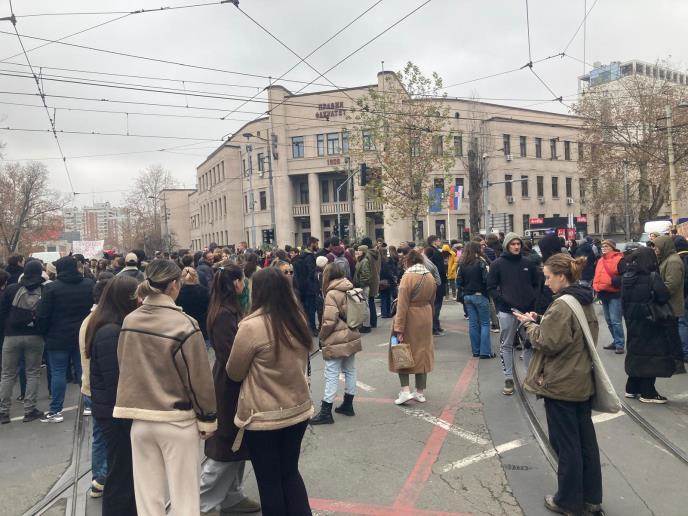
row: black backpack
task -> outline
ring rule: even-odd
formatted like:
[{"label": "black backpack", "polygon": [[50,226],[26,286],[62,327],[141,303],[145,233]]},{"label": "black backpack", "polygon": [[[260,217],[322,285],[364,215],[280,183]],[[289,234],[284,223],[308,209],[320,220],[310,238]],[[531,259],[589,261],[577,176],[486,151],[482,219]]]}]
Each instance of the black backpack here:
[{"label": "black backpack", "polygon": [[16,293],[12,302],[8,319],[9,327],[15,330],[23,330],[35,328],[38,309],[42,296],[43,290],[43,286],[30,290],[24,286],[21,286]]}]

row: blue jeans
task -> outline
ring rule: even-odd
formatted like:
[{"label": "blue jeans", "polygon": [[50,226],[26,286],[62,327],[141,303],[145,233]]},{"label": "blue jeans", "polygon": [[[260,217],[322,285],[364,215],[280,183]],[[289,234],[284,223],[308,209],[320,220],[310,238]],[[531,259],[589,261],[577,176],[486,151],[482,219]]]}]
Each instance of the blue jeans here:
[{"label": "blue jeans", "polygon": [[616,349],[624,349],[624,332],[622,320],[622,305],[620,297],[608,299],[602,298],[602,302],[605,319],[613,339],[613,343]]},{"label": "blue jeans", "polygon": [[380,290],[381,310],[381,317],[386,318],[392,317],[391,316],[392,291],[391,286],[381,291]]},{"label": "blue jeans", "polygon": [[489,301],[485,295],[466,295],[464,298],[464,305],[468,313],[469,321],[469,331],[472,351],[473,355],[492,356],[492,350],[490,336],[490,314]]},{"label": "blue jeans", "polygon": [[688,359],[688,304],[686,304],[684,315],[678,319],[679,329],[679,333],[681,338],[683,354],[684,359]]},{"label": "blue jeans", "polygon": [[78,346],[74,346],[70,351],[48,351],[48,361],[51,372],[51,394],[52,396],[49,411],[53,413],[61,412],[63,408],[66,386],[66,377],[71,358],[75,368],[76,377],[81,379],[82,371]]},{"label": "blue jeans", "polygon": [[[96,418],[91,418],[92,428],[92,443],[91,456],[92,478],[104,486],[107,475],[107,448],[105,439],[102,428]],[[91,407],[91,401],[90,397],[84,395],[84,405],[87,409]]]},{"label": "blue jeans", "polygon": [[333,403],[337,392],[339,379],[340,371],[344,374],[345,380],[345,393],[351,395],[356,395],[356,379],[355,354],[345,358],[327,359],[324,360],[325,364],[324,377],[325,375],[325,386],[323,400],[328,403]]}]

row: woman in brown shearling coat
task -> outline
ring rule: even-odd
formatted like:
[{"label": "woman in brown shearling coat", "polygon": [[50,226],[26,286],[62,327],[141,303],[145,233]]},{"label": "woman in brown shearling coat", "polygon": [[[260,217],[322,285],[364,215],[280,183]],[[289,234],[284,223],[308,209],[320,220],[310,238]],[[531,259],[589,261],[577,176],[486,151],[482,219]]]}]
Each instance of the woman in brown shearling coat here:
[{"label": "woman in brown shearling coat", "polygon": [[346,322],[347,306],[347,297],[346,292],[354,288],[352,283],[346,277],[343,270],[333,264],[328,264],[324,270],[323,279],[324,311],[319,335],[325,367],[324,373],[325,379],[325,388],[320,412],[309,422],[313,425],[334,423],[331,412],[338,385],[340,371],[344,373],[345,379],[345,387],[344,402],[334,411],[351,417],[355,415],[352,404],[356,391],[356,384],[355,353],[362,350],[360,332],[356,329],[351,329]]},{"label": "woman in brown shearling coat", "polygon": [[[397,301],[397,311],[393,323],[393,333],[400,342],[407,342],[410,346],[414,361],[414,367],[407,369],[397,369],[392,360],[390,348],[389,355],[389,370],[399,374],[401,390],[395,404],[400,405],[414,399],[422,403],[426,401],[424,394],[427,380],[427,373],[432,371],[434,364],[434,347],[432,330],[433,303],[435,298],[436,284],[432,275],[424,265],[423,257],[417,250],[411,250],[406,258],[406,269],[400,283]],[[410,374],[415,374],[416,392],[410,393]]]}]

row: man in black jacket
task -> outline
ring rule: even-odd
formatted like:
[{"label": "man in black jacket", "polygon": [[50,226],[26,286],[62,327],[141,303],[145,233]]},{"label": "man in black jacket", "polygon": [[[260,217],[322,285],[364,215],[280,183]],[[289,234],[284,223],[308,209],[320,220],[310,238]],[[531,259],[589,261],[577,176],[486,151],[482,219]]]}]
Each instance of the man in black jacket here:
[{"label": "man in black jacket", "polygon": [[447,283],[447,274],[446,265],[440,249],[441,245],[441,241],[439,237],[432,235],[427,238],[428,248],[432,248],[432,254],[425,253],[438,270],[441,281],[437,288],[435,298],[433,312],[433,335],[440,336],[444,334],[444,330],[440,324],[439,319],[444,297],[446,293]]},{"label": "man in black jacket", "polygon": [[22,256],[17,254],[12,254],[8,259],[8,263],[5,269],[10,276],[7,282],[7,286],[18,282],[19,278],[23,272],[24,261]]},{"label": "man in black jacket", "polygon": [[586,257],[587,261],[581,275],[580,284],[591,287],[594,278],[597,261],[600,255],[600,251],[594,243],[592,237],[588,236],[583,243],[577,249],[575,256],[578,257],[582,256]]},{"label": "man in black jacket", "polygon": [[[36,302],[40,303],[44,281],[41,263],[37,259],[26,263],[22,277],[19,282],[9,286],[3,292],[0,301],[0,327],[4,332],[2,379],[0,383],[0,423],[5,424],[10,422],[11,397],[17,375],[17,370],[21,357],[24,356],[27,383],[24,401],[24,422],[34,421],[44,414],[36,409],[36,405],[44,343],[35,319]],[[27,309],[29,305],[35,306],[32,310]]]},{"label": "man in black jacket", "polygon": [[308,248],[304,249],[298,259],[294,261],[294,282],[297,287],[300,299],[310,328],[314,335],[318,334],[316,323],[317,300],[318,292],[320,288],[317,278],[316,255],[318,248],[319,240],[314,237],[310,237],[308,244]]},{"label": "man in black jacket", "polygon": [[57,280],[45,286],[38,313],[38,326],[44,336],[51,376],[51,400],[49,412],[40,420],[43,422],[58,423],[63,421],[62,411],[66,387],[67,371],[71,363],[75,366],[76,378],[81,379],[81,366],[78,342],[79,327],[92,308],[94,281],[83,276],[79,269],[77,260],[68,255],[54,262],[57,272]]},{"label": "man in black jacket", "polygon": [[213,252],[209,250],[205,252],[200,260],[196,269],[198,274],[199,280],[199,284],[209,289],[212,285],[213,273]]},{"label": "man in black jacket", "polygon": [[514,391],[513,374],[513,345],[518,323],[513,314],[512,309],[518,310],[524,313],[534,310],[537,294],[540,284],[540,279],[537,266],[534,262],[521,254],[522,246],[522,238],[515,233],[511,232],[506,235],[504,242],[504,252],[490,266],[487,283],[488,292],[495,302],[501,331],[500,340],[500,352],[505,378],[505,386],[502,392],[506,395],[512,395]]}]

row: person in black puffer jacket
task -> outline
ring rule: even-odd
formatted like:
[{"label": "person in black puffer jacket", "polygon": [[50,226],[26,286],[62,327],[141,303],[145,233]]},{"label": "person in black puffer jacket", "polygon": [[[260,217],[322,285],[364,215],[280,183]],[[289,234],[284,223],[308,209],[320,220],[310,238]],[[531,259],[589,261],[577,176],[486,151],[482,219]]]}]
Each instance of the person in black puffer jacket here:
[{"label": "person in black puffer jacket", "polygon": [[117,354],[119,334],[124,317],[137,308],[136,290],[138,283],[134,278],[125,275],[114,278],[106,286],[86,328],[85,347],[86,355],[90,360],[90,377],[92,408],[92,415],[97,421],[105,437],[107,448],[108,477],[104,488],[102,510],[103,516],[128,516],[137,514],[135,502],[130,436],[131,420],[112,418],[116,398],[119,375]]},{"label": "person in black puffer jacket", "polygon": [[197,271],[200,285],[201,285],[207,288],[211,287],[213,276],[213,255],[212,251],[206,251],[202,256],[197,265],[196,270]]},{"label": "person in black puffer jacket", "polygon": [[37,323],[44,337],[51,377],[51,393],[52,397],[49,412],[40,421],[58,423],[63,421],[62,411],[66,386],[67,371],[71,362],[74,366],[77,378],[81,378],[81,368],[78,341],[78,335],[81,324],[90,311],[92,304],[92,294],[95,284],[93,280],[84,278],[77,260],[68,255],[54,262],[57,272],[57,280],[45,286],[39,309]]},{"label": "person in black puffer jacket", "polygon": [[675,349],[677,345],[674,338],[675,332],[670,331],[670,327],[663,321],[652,321],[649,306],[653,302],[664,306],[670,299],[670,294],[660,275],[656,255],[652,248],[641,247],[628,256],[626,271],[622,277],[622,290],[621,299],[627,331],[627,354],[625,360],[625,368],[628,378],[626,385],[626,397],[638,398],[645,403],[666,403],[667,399],[659,394],[655,388],[656,377],[670,377],[676,372]]},{"label": "person in black puffer jacket", "polygon": [[576,249],[575,257],[585,257],[587,261],[582,273],[580,283],[586,286],[591,286],[594,278],[596,266],[600,253],[599,249],[594,245],[592,237],[588,236],[582,244]]},{"label": "person in black puffer jacket", "polygon": [[196,270],[190,267],[185,267],[182,271],[182,286],[178,297],[175,302],[177,306],[181,306],[184,312],[194,318],[198,323],[207,346],[209,346],[209,339],[206,327],[206,321],[210,297],[210,290],[199,283],[199,278]]}]

